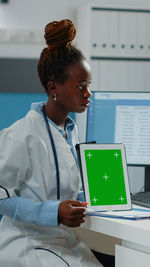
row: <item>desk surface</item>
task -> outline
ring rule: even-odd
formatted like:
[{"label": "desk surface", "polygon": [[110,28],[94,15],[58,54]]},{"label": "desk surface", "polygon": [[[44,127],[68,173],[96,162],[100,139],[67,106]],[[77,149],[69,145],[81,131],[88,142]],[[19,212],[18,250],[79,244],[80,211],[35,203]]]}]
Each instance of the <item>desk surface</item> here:
[{"label": "desk surface", "polygon": [[124,240],[138,244],[142,245],[143,246],[150,247],[150,219],[138,220],[135,221],[131,220],[107,218],[92,216],[86,216],[85,221],[85,223],[81,226],[84,228],[89,230],[107,235]]}]

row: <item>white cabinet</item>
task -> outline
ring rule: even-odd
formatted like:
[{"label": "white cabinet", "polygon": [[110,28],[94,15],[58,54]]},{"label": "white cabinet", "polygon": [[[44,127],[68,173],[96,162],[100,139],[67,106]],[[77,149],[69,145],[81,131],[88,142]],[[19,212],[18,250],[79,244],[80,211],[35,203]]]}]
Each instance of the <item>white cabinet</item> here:
[{"label": "white cabinet", "polygon": [[141,252],[137,250],[129,248],[122,246],[116,245],[115,252],[116,257],[115,260],[115,267],[134,267],[132,266],[139,267],[149,267],[150,265],[150,255],[149,253]]},{"label": "white cabinet", "polygon": [[92,90],[109,90],[118,91],[122,90],[139,91],[145,91],[150,90],[150,14],[150,10],[146,9],[142,9],[117,7],[109,7],[100,6],[98,7],[86,5],[81,8],[78,12],[77,27],[77,45],[82,51],[91,65],[93,74],[93,86]]}]

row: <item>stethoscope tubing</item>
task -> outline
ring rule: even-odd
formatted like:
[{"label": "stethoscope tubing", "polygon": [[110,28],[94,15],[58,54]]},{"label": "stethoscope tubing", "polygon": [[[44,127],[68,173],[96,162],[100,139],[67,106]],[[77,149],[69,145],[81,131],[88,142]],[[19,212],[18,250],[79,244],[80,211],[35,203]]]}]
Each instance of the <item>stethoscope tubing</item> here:
[{"label": "stethoscope tubing", "polygon": [[56,174],[57,190],[57,200],[60,200],[60,180],[59,167],[57,154],[55,146],[53,137],[51,131],[48,121],[45,111],[45,109],[44,104],[41,109],[41,111],[42,111],[45,122],[49,136],[53,152],[55,164],[56,170]]}]

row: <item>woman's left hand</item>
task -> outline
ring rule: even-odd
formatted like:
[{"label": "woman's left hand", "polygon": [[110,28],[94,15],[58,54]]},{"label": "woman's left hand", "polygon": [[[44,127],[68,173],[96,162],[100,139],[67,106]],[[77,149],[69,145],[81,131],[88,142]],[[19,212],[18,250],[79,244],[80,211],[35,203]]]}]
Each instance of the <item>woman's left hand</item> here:
[{"label": "woman's left hand", "polygon": [[84,222],[85,212],[85,208],[86,210],[85,204],[79,201],[71,200],[65,200],[60,203],[58,210],[58,222],[70,227],[75,227],[80,226],[80,224]]}]

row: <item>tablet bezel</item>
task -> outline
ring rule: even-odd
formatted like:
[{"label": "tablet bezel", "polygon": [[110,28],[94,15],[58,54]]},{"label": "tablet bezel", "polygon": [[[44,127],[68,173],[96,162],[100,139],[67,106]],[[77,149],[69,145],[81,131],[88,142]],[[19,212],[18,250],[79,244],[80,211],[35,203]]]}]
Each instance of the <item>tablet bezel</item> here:
[{"label": "tablet bezel", "polygon": [[[125,149],[124,144],[80,144],[79,147],[80,155],[81,173],[83,188],[86,202],[88,202],[88,208],[99,211],[112,211],[125,210],[129,210],[132,208],[131,201],[130,191],[129,184],[127,167]],[[87,150],[117,150],[119,149],[121,152],[122,158],[122,162],[124,177],[125,186],[127,202],[126,204],[114,205],[91,205],[89,190],[88,184],[88,180],[86,167],[85,156],[84,151]]]}]

